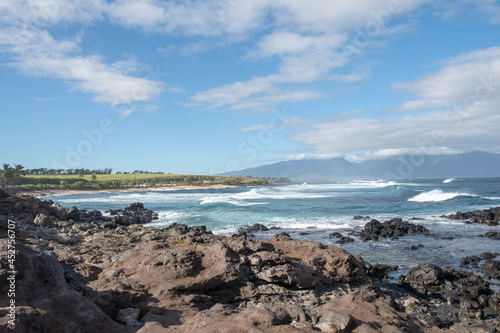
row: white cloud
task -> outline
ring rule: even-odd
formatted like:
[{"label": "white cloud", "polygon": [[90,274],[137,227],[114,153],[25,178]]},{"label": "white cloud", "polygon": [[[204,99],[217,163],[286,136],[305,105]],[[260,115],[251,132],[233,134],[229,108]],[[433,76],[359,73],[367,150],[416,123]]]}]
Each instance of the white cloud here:
[{"label": "white cloud", "polygon": [[465,104],[482,96],[488,96],[496,92],[500,87],[494,87],[500,84],[500,47],[495,47],[487,49],[476,51],[461,55],[444,61],[445,67],[439,71],[427,75],[415,81],[403,83],[396,83],[391,86],[397,91],[404,91],[420,98],[419,99],[410,101],[394,108],[395,111],[418,111],[452,107],[457,104],[460,105]]},{"label": "white cloud", "polygon": [[[259,0],[250,5],[245,5],[248,11],[240,11],[243,2],[238,2],[235,6],[220,9],[224,14],[219,23],[213,26],[212,32],[242,33],[241,30],[229,28],[228,22],[235,18],[241,19],[240,15],[244,14],[253,19],[245,31],[250,31],[259,26],[259,22],[272,29],[270,33],[265,33],[257,43],[256,48],[248,53],[247,59],[265,60],[271,58],[279,58],[279,67],[274,74],[252,78],[247,80],[221,86],[193,95],[192,100],[197,103],[201,103],[208,108],[214,108],[270,110],[278,103],[285,101],[316,99],[324,96],[321,92],[305,89],[303,85],[323,81],[358,82],[371,74],[369,67],[347,74],[334,72],[346,65],[366,49],[383,43],[379,43],[381,38],[405,30],[396,24],[397,30],[392,27],[400,14],[405,14],[427,1],[417,0],[402,2],[396,1],[388,2],[384,0],[361,0],[352,2],[324,0],[312,2],[307,2],[296,0]],[[363,43],[359,42],[358,30],[363,34]],[[302,85],[299,89],[291,89],[289,85]],[[346,45],[351,46],[350,51],[346,51]],[[290,94],[285,91],[295,94],[295,98]],[[357,52],[351,52],[354,47]]]},{"label": "white cloud", "polygon": [[234,104],[242,100],[255,95],[260,94],[273,88],[271,83],[277,79],[273,76],[261,77],[251,79],[245,82],[237,82],[209,90],[204,92],[198,93],[192,96],[192,100],[199,103],[207,103],[209,108],[220,107],[229,104]]},{"label": "white cloud", "polygon": [[500,153],[500,115],[497,110],[500,103],[500,62],[498,58],[500,47],[466,53],[444,61],[444,68],[412,82],[394,84],[394,88],[417,95],[420,99],[407,102],[393,109],[401,111],[422,111],[417,114],[381,119],[366,118],[359,115],[355,117],[340,117],[309,125],[306,130],[291,136],[292,139],[310,147],[311,151],[318,154],[351,154],[350,159],[355,160],[384,157],[396,154],[422,153],[429,154],[465,152],[479,150]]},{"label": "white cloud", "polygon": [[[497,98],[473,111],[462,112],[458,110],[437,111],[429,113],[392,119],[381,120],[362,118],[354,118],[338,121],[332,120],[311,125],[306,131],[291,136],[292,139],[310,147],[315,153],[327,154],[360,152],[364,155],[370,157],[392,155],[396,152],[401,153],[419,153],[434,154],[446,151],[453,152],[481,150],[495,152],[500,152],[500,134],[498,130],[500,118],[495,109],[490,109],[494,104],[500,102],[500,98]],[[499,144],[491,144],[495,141]]]},{"label": "white cloud", "polygon": [[95,101],[105,103],[113,106],[138,102],[146,102],[154,99],[161,93],[163,84],[156,81],[128,75],[127,73],[136,70],[141,66],[133,61],[119,62],[106,64],[100,56],[82,56],[74,55],[79,52],[78,40],[71,40],[57,41],[45,30],[37,29],[9,28],[0,30],[0,44],[5,51],[11,54],[13,61],[9,64],[27,75],[31,76],[50,77],[66,81],[73,89],[92,94]]},{"label": "white cloud", "polygon": [[118,0],[109,4],[107,11],[108,16],[117,23],[130,27],[139,27],[147,31],[154,31],[158,29],[158,27],[166,23],[166,8],[156,1],[146,0],[141,1],[133,0]]},{"label": "white cloud", "polygon": [[334,34],[330,35],[325,33],[321,35],[302,35],[294,32],[284,31],[278,31],[266,36],[258,43],[258,49],[255,53],[255,56],[265,57],[277,55],[281,56],[299,53],[308,53],[335,48],[337,48],[342,45],[342,43],[346,41],[347,36],[343,34]]},{"label": "white cloud", "polygon": [[139,102],[147,102],[154,99],[161,93],[163,84],[154,80],[134,76],[129,73],[138,71],[142,66],[133,60],[128,60],[108,63],[101,57],[97,55],[80,55],[81,33],[72,38],[56,39],[49,33],[50,29],[61,24],[89,24],[101,18],[108,4],[103,0],[30,0],[28,1],[0,1],[0,52],[8,56],[9,64],[28,76],[48,77],[65,81],[72,89],[92,94],[93,100],[113,106]]},{"label": "white cloud", "polygon": [[322,154],[304,153],[300,153],[298,154],[294,154],[290,155],[285,158],[286,161],[293,160],[316,159],[328,159],[335,158],[344,157],[343,154]]},{"label": "white cloud", "polygon": [[271,129],[279,129],[295,127],[303,124],[309,120],[310,119],[304,119],[296,117],[292,117],[290,118],[286,118],[282,119],[280,123],[278,125],[273,121],[268,124],[261,124],[252,126],[244,127],[240,129],[240,132],[244,133],[254,131],[264,130]]},{"label": "white cloud", "polygon": [[[156,98],[163,90],[162,84],[154,80],[137,77],[129,74],[137,69],[132,62],[109,63],[102,57],[80,55],[80,39],[56,40],[49,33],[51,28],[81,24],[89,26],[95,22],[106,22],[132,29],[141,29],[149,33],[157,33],[201,39],[176,48],[186,53],[198,53],[243,40],[255,42],[246,59],[268,60],[278,59],[278,68],[269,74],[242,80],[199,92],[191,96],[192,105],[208,108],[271,110],[277,104],[286,101],[302,101],[324,97],[323,93],[306,85],[322,81],[358,82],[372,74],[369,67],[351,70],[346,66],[370,48],[384,46],[387,36],[406,31],[407,25],[398,21],[430,0],[360,0],[348,2],[340,0],[318,0],[311,2],[300,0],[202,0],[180,1],[140,0],[25,0],[0,0],[0,41],[3,53],[9,53],[13,64],[28,74],[52,77],[69,82],[73,88],[93,94],[96,101],[116,105],[120,103],[143,102]],[[421,99],[401,106],[401,110],[415,110],[419,108],[438,108],[456,99],[445,92],[435,94],[436,89],[426,89],[415,82],[410,85],[403,83],[394,87],[412,93]],[[499,6],[492,0],[478,0],[477,11],[489,12],[492,22],[500,19]],[[31,45],[32,37],[43,38]],[[19,30],[11,35],[11,27]],[[465,4],[471,0],[459,0]]]},{"label": "white cloud", "polygon": [[183,1],[131,0],[119,0],[110,4],[107,10],[107,14],[114,23],[133,28],[140,28],[149,32],[158,32],[170,34],[212,36],[224,34],[243,34],[256,27],[262,22],[261,11],[267,1],[245,1],[225,0],[205,1],[201,0]]},{"label": "white cloud", "polygon": [[496,0],[441,0],[433,4],[437,13],[441,15],[445,19],[450,20],[454,20],[458,19],[464,15],[478,15],[487,18],[490,24],[500,24],[500,3]]},{"label": "white cloud", "polygon": [[28,0],[24,1],[16,0],[4,0],[0,2],[0,22],[12,25],[27,25],[33,27],[42,28],[54,25],[60,23],[72,23],[81,22],[89,23],[101,17],[106,5],[106,0]]}]

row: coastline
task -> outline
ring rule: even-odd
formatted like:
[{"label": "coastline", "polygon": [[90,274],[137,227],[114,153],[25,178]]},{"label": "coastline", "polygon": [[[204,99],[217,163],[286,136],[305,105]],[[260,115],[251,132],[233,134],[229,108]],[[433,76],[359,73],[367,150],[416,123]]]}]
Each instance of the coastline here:
[{"label": "coastline", "polygon": [[[11,268],[17,286],[15,302],[30,304],[10,311],[5,305],[0,306],[0,327],[9,326],[20,332],[34,331],[41,327],[54,331],[69,332],[82,328],[89,332],[220,332],[231,326],[231,332],[244,332],[253,329],[260,332],[433,332],[494,332],[500,325],[500,294],[491,289],[488,281],[474,273],[428,264],[415,266],[395,284],[388,282],[388,274],[397,267],[371,263],[334,245],[295,239],[285,232],[265,239],[252,239],[243,234],[230,237],[215,235],[204,226],[190,226],[175,223],[163,229],[143,225],[154,218],[154,212],[137,203],[116,211],[110,216],[74,207],[65,209],[49,200],[6,193],[0,190],[0,228],[11,230],[0,242],[5,249],[10,244],[19,260],[12,259]],[[484,253],[479,257],[463,258],[475,263],[485,260],[481,265],[486,275],[500,276],[500,262],[493,260],[499,253]],[[379,228],[364,228],[369,239],[400,228],[403,222],[388,221]],[[492,211],[456,213],[451,219],[480,218],[479,223],[493,212],[497,223],[500,218],[500,207]],[[36,296],[24,286],[38,286]],[[17,320],[10,324],[8,312]],[[2,270],[9,262],[2,260]]]},{"label": "coastline", "polygon": [[186,185],[176,186],[161,186],[163,187],[156,186],[127,188],[101,189],[55,189],[37,190],[29,191],[9,192],[21,195],[32,195],[36,197],[44,196],[48,195],[65,194],[97,193],[116,192],[134,192],[141,191],[164,190],[173,190],[196,189],[214,189],[225,188],[240,187],[242,186],[226,185],[218,184],[216,185],[190,186]]}]

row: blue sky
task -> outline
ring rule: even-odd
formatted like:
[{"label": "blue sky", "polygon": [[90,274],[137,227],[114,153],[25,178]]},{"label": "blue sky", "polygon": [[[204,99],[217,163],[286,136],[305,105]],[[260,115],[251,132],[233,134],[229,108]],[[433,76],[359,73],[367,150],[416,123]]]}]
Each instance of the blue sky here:
[{"label": "blue sky", "polygon": [[364,0],[342,1],[258,0],[178,1],[132,0],[107,1],[103,0],[0,0],[0,87],[3,141],[0,145],[0,163],[21,164],[29,168],[111,168],[115,171],[145,170],[178,173],[213,174],[291,159],[345,157],[353,161],[403,154],[450,154],[480,150],[500,154],[500,1],[488,0]]}]

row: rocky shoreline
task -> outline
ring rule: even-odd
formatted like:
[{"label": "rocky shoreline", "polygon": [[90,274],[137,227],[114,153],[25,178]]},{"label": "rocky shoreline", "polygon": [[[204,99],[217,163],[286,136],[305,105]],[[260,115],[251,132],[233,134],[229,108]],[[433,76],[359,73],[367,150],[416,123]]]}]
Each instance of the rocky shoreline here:
[{"label": "rocky shoreline", "polygon": [[[395,284],[387,283],[387,275],[394,267],[369,264],[360,257],[334,246],[307,241],[298,241],[283,233],[264,240],[249,239],[246,230],[231,238],[215,235],[202,226],[191,227],[175,223],[164,229],[141,226],[157,218],[155,214],[138,202],[123,209],[105,212],[80,210],[76,207],[64,208],[50,201],[28,196],[8,194],[0,190],[0,241],[1,249],[0,331],[29,332],[344,332],[495,332],[500,330],[500,295],[492,290],[489,278],[500,278],[499,253],[484,253],[477,257],[464,258],[462,266],[475,265],[482,268],[483,277],[467,271],[432,265],[420,265],[413,268]],[[399,219],[382,222],[370,220],[359,237],[367,241],[375,241],[380,238],[396,239],[407,234],[430,234],[425,228]],[[15,326],[8,323],[11,318],[8,278],[10,267],[6,254],[10,239],[7,232],[15,224]],[[485,211],[458,213],[449,217],[498,226],[500,208]]]}]

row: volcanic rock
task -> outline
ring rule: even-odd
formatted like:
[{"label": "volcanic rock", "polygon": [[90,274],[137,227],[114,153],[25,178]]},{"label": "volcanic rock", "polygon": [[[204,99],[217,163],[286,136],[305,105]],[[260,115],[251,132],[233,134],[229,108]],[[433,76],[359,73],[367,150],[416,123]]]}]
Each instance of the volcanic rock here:
[{"label": "volcanic rock", "polygon": [[452,214],[442,216],[450,219],[459,220],[467,220],[473,223],[489,225],[490,226],[497,226],[500,221],[500,207],[493,207],[488,209],[465,212],[459,212]]},{"label": "volcanic rock", "polygon": [[361,231],[360,236],[364,241],[371,240],[377,241],[380,238],[389,238],[396,239],[405,235],[410,234],[422,234],[427,236],[430,235],[429,231],[424,227],[420,225],[416,225],[403,220],[400,218],[393,218],[393,219],[386,221],[382,223],[375,219],[373,219],[365,225],[364,229]]}]

